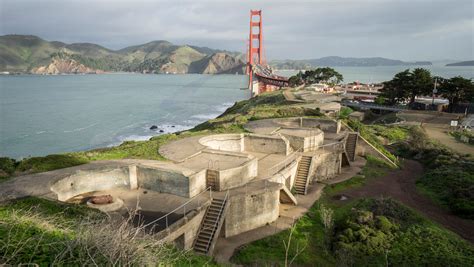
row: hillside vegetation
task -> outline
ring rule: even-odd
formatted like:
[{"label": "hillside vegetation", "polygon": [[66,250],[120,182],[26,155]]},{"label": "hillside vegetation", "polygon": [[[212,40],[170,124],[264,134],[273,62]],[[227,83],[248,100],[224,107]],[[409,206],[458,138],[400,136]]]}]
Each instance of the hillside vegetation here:
[{"label": "hillside vegetation", "polygon": [[328,186],[323,190],[323,195],[311,208],[308,213],[298,220],[292,228],[271,236],[246,245],[232,258],[233,262],[247,266],[285,266],[289,264],[297,266],[472,266],[474,262],[474,250],[473,246],[448,230],[442,228],[421,216],[417,212],[390,198],[372,199],[350,199],[343,201],[339,201],[341,192],[350,188],[362,187],[370,180],[376,179],[391,170],[384,162],[372,157],[368,157],[368,161],[361,174],[343,183]]},{"label": "hillside vegetation", "polygon": [[177,74],[190,73],[218,74],[225,73],[243,73],[244,61],[239,53],[231,52],[203,47],[198,47],[185,45],[179,46],[166,41],[154,41],[141,45],[127,47],[116,51],[92,43],[80,43],[68,44],[54,41],[50,42],[35,36],[23,35],[6,35],[0,37],[0,71],[43,74],[78,73],[95,73],[103,71],[118,71],[148,73],[173,73]]}]

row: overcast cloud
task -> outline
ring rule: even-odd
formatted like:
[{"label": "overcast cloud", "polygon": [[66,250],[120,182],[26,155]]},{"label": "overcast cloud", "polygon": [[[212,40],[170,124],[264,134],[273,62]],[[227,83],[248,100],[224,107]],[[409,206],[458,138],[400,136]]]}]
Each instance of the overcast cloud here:
[{"label": "overcast cloud", "polygon": [[474,0],[393,0],[263,1],[150,1],[140,0],[136,1],[88,0],[77,1],[55,0],[0,0],[0,34],[33,34],[50,41],[55,40],[68,43],[79,42],[93,42],[112,49],[117,49],[156,40],[166,40],[179,44],[190,44],[244,52],[249,28],[249,9],[262,9],[265,52],[268,59],[286,59],[315,58],[332,55],[357,57],[378,56],[406,60],[428,60],[449,59],[474,60]]}]

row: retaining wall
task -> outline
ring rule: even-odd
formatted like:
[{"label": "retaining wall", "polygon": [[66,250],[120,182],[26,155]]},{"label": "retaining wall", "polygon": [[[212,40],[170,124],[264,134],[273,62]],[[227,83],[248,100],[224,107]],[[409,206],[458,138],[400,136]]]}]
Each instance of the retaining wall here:
[{"label": "retaining wall", "polygon": [[243,134],[220,134],[218,135],[212,135],[203,137],[199,139],[199,143],[212,149],[218,150],[238,152],[244,152],[244,140]]},{"label": "retaining wall", "polygon": [[137,165],[137,178],[139,187],[162,193],[168,193],[189,198],[194,196],[206,189],[205,181],[205,169],[192,175],[186,176],[181,172],[172,170],[148,167]]},{"label": "retaining wall", "polygon": [[[276,220],[279,216],[280,192],[280,187],[272,187],[271,189],[254,191],[252,193],[246,194],[245,193],[233,195],[229,197],[229,206],[225,217],[224,232],[225,237],[229,237],[263,226]],[[248,191],[252,190],[250,186]]]},{"label": "retaining wall", "polygon": [[253,134],[245,135],[244,142],[244,147],[245,151],[253,152],[257,152],[269,154],[275,153],[278,154],[288,155],[291,151],[289,141],[283,139],[283,138],[276,136],[270,136]]},{"label": "retaining wall", "polygon": [[108,190],[114,188],[129,188],[130,179],[129,176],[129,167],[123,167],[119,168],[88,171],[82,171],[80,170],[73,174],[65,178],[58,181],[51,186],[51,190],[58,195],[58,200],[65,201],[75,196],[90,192]]},{"label": "retaining wall", "polygon": [[335,133],[339,133],[341,128],[341,123],[339,120],[337,121],[327,119],[309,118],[302,118],[302,127],[305,127],[320,128],[321,130]]}]

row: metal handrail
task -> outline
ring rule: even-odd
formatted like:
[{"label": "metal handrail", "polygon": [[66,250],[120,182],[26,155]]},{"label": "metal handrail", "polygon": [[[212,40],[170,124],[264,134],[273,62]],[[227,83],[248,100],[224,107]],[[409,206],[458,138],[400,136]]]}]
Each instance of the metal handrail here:
[{"label": "metal handrail", "polygon": [[219,216],[214,224],[212,231],[213,231],[211,237],[208,241],[206,247],[209,251],[209,246],[211,241],[214,237],[214,236],[218,222],[220,221],[222,214],[222,212],[226,204],[227,199],[228,197],[229,191],[228,189],[224,198],[223,203],[219,211]]},{"label": "metal handrail", "polygon": [[207,187],[206,190],[205,190],[201,192],[197,195],[190,199],[173,210],[169,212],[161,217],[143,226],[144,227],[146,227],[159,221],[163,219],[164,218],[166,218],[166,228],[168,228],[168,216],[171,214],[184,207],[184,216],[186,215],[186,211],[185,206],[197,198],[202,194],[208,191],[209,189],[209,195],[211,199],[212,197],[212,187]]}]

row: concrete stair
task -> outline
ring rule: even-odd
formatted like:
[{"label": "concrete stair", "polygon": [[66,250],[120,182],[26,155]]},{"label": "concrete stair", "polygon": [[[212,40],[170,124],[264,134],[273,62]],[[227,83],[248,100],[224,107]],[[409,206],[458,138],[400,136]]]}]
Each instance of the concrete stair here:
[{"label": "concrete stair", "polygon": [[217,186],[218,176],[219,174],[217,170],[212,170],[208,169],[206,173],[206,187],[212,187],[210,188],[214,191],[218,191],[218,184]]},{"label": "concrete stair", "polygon": [[211,255],[218,236],[223,223],[227,206],[227,196],[222,199],[214,198],[211,203],[207,210],[202,222],[197,236],[193,247],[194,251],[200,254]]},{"label": "concrete stair", "polygon": [[309,170],[311,163],[312,157],[306,156],[302,156],[302,157],[298,164],[297,173],[294,187],[295,187],[296,192],[299,194],[306,195],[307,191],[308,182],[309,174]]},{"label": "concrete stair", "polygon": [[358,133],[354,132],[350,132],[352,133],[348,133],[348,135],[346,139],[345,147],[345,151],[349,160],[352,161],[356,160],[355,159],[357,142],[358,138]]},{"label": "concrete stair", "polygon": [[296,198],[295,197],[285,185],[283,185],[283,187],[280,191],[280,202],[286,204],[290,204],[297,205],[298,203]]}]

